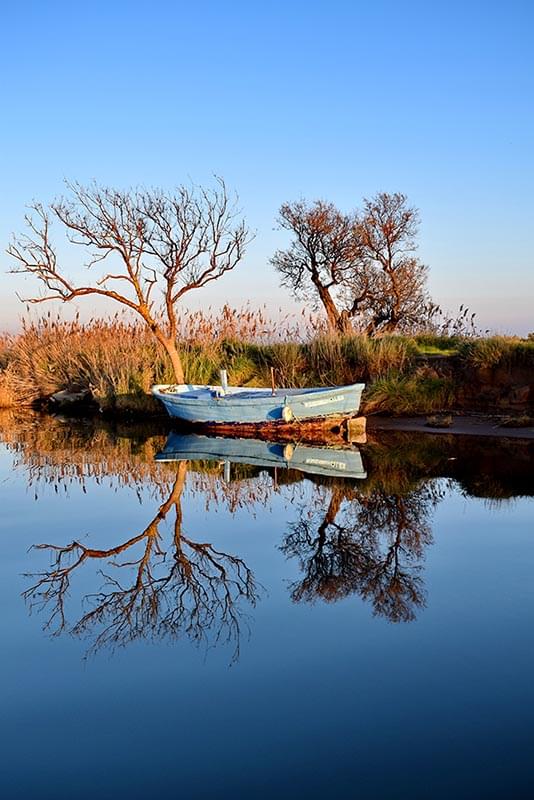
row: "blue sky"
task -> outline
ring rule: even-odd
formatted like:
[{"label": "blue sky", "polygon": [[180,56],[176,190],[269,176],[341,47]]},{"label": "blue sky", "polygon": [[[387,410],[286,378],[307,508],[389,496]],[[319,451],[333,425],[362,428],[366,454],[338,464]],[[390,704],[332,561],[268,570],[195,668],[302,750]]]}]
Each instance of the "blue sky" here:
[{"label": "blue sky", "polygon": [[[532,43],[534,4],[527,2],[300,2],[118,2],[4,4],[1,12],[0,241],[4,251],[12,231],[21,231],[25,204],[35,198],[46,202],[62,192],[62,180],[97,181],[110,185],[155,185],[170,187],[190,179],[203,184],[216,172],[240,195],[240,204],[256,236],[244,263],[232,274],[195,297],[193,305],[250,302],[293,307],[268,263],[269,255],[288,240],[276,227],[276,211],[285,200],[325,198],[348,210],[376,191],[403,191],[421,211],[420,255],[430,268],[430,288],[436,300],[453,311],[463,302],[476,312],[481,326],[505,332],[534,331],[534,259],[531,239],[534,228],[534,50]],[[13,329],[22,310],[14,292],[31,293],[32,285],[6,273],[10,262],[3,256],[0,289],[0,329]]]}]

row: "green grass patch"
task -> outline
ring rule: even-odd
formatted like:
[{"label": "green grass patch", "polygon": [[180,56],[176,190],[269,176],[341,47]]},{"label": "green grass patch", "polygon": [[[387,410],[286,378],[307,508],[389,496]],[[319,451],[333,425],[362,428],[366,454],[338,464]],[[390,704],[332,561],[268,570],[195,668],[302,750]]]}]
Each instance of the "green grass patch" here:
[{"label": "green grass patch", "polygon": [[414,337],[414,340],[420,354],[425,355],[441,354],[442,355],[455,355],[459,350],[462,341],[461,337],[455,336],[442,336],[431,334],[422,334]]},{"label": "green grass patch", "polygon": [[485,338],[463,340],[460,346],[459,354],[466,363],[474,368],[487,369],[517,365],[534,365],[534,342],[529,340],[521,339],[514,337],[494,336]]},{"label": "green grass patch", "polygon": [[455,395],[453,382],[443,378],[416,374],[412,376],[396,375],[379,379],[369,386],[366,393],[364,403],[364,412],[369,413],[387,413],[393,415],[427,414],[445,410],[453,406]]}]

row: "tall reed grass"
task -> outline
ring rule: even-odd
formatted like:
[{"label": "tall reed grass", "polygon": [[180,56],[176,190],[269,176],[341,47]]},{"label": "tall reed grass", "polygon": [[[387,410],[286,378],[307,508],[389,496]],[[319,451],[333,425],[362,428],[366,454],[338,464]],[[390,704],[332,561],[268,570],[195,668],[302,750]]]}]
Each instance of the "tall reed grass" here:
[{"label": "tall reed grass", "polygon": [[47,316],[34,322],[24,322],[21,333],[8,341],[8,362],[2,374],[4,388],[21,403],[32,403],[48,397],[61,389],[90,392],[103,407],[112,406],[121,396],[146,394],[153,382],[166,382],[172,378],[167,362],[149,331],[134,323],[127,322],[117,317],[110,320],[93,320],[84,324],[77,320],[67,321]]},{"label": "tall reed grass", "polygon": [[[210,310],[184,314],[178,321],[178,343],[188,382],[205,384],[218,382],[220,369],[227,369],[233,385],[270,386],[272,369],[278,386],[340,385],[360,381],[368,383],[366,395],[367,410],[427,413],[450,408],[454,401],[454,388],[449,380],[418,367],[418,358],[425,352],[453,352],[472,370],[514,363],[534,363],[534,342],[506,337],[474,338],[423,336],[414,337],[388,336],[372,339],[362,335],[340,336],[327,332],[322,321],[309,316],[302,317],[298,325],[288,317],[270,318],[264,309],[232,309],[226,305],[218,315]],[[154,383],[173,383],[174,377],[167,358],[145,326],[120,315],[107,319],[93,319],[83,324],[78,317],[70,322],[48,315],[37,320],[24,322],[20,334],[0,337],[0,407],[38,403],[63,389],[90,393],[102,411],[143,412],[159,408],[149,396],[150,388]]]},{"label": "tall reed grass", "polygon": [[342,336],[323,334],[313,339],[307,346],[307,352],[312,374],[323,383],[338,384],[382,378],[392,374],[405,372],[412,366],[418,353],[417,347],[413,339],[407,337],[391,336],[374,339],[362,335]]}]

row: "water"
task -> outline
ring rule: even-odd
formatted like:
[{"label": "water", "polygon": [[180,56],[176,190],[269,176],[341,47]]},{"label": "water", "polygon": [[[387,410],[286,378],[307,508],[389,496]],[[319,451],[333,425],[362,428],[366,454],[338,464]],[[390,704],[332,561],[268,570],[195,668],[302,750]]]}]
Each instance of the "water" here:
[{"label": "water", "polygon": [[[0,473],[2,558],[0,587],[2,614],[0,790],[5,798],[407,798],[521,798],[532,797],[534,729],[534,456],[532,444],[390,434],[360,449],[365,478],[330,477],[278,467],[207,461],[154,461],[166,442],[165,431],[12,415],[1,417]],[[316,453],[307,468],[321,470]]]}]

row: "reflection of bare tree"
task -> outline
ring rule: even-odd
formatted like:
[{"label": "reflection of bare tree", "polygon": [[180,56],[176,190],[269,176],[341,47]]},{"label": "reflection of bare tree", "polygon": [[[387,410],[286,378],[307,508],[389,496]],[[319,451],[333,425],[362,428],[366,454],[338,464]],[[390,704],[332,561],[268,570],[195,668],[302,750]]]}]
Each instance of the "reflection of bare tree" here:
[{"label": "reflection of bare tree", "polygon": [[[136,639],[187,636],[196,641],[224,641],[234,643],[233,659],[238,657],[242,614],[240,603],[244,600],[254,605],[258,595],[253,574],[242,559],[219,551],[211,543],[194,541],[183,533],[181,499],[187,471],[187,461],[179,465],[170,495],[161,505],[156,515],[142,532],[112,548],[103,550],[89,548],[77,541],[62,547],[50,544],[36,545],[38,549],[49,550],[52,559],[50,569],[32,576],[39,580],[23,593],[33,607],[49,611],[46,627],[55,634],[67,630],[76,635],[95,633],[92,650],[108,645],[125,645]],[[102,570],[98,571],[106,581],[100,591],[85,598],[89,608],[72,627],[66,620],[65,603],[72,576],[85,562],[107,561],[109,566],[118,567],[134,579],[125,581]],[[158,528],[172,509],[174,513],[171,547],[165,548],[163,535]],[[126,552],[131,553],[130,560],[116,562],[116,557]]]},{"label": "reflection of bare tree", "polygon": [[355,593],[371,601],[375,614],[385,616],[392,622],[409,621],[415,618],[417,608],[424,606],[425,600],[421,571],[424,549],[432,540],[428,519],[429,513],[439,498],[439,491],[431,484],[426,484],[404,495],[391,495],[377,489],[370,495],[342,486],[333,486],[330,491],[318,489],[315,505],[300,508],[299,518],[291,527],[281,548],[288,557],[297,557],[304,577],[291,586],[294,601],[312,601],[318,598],[333,601]]}]

